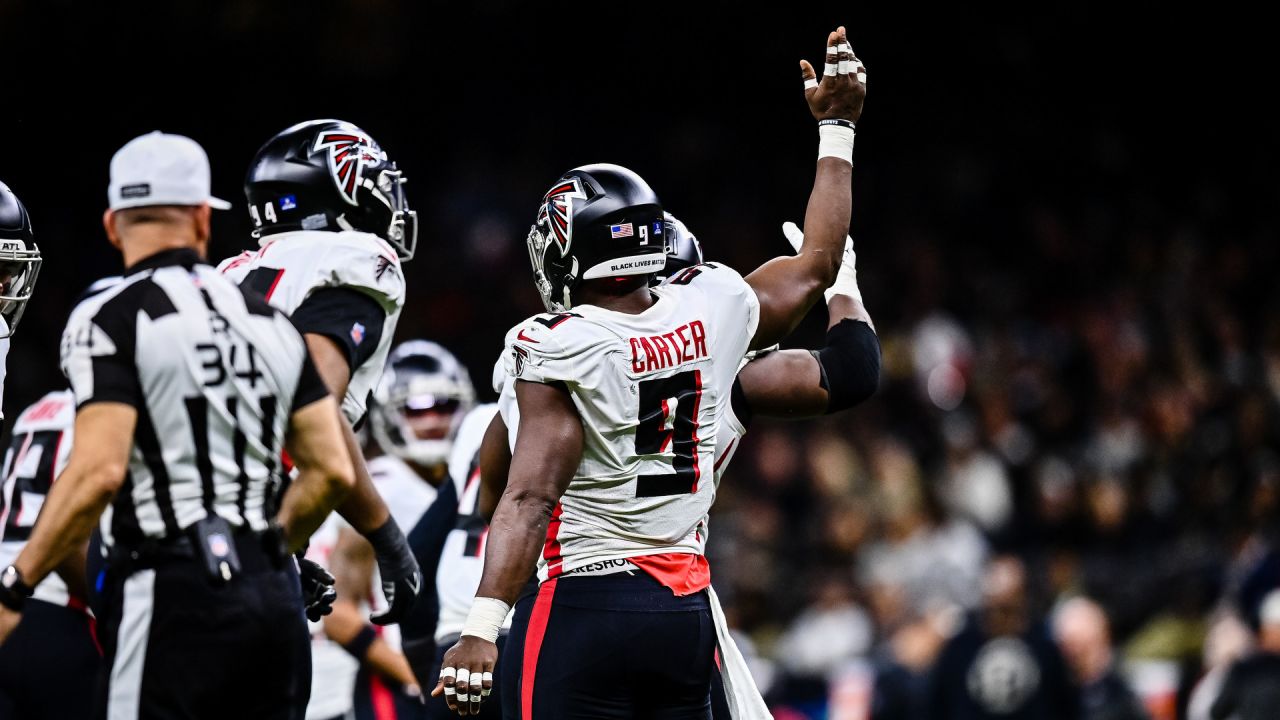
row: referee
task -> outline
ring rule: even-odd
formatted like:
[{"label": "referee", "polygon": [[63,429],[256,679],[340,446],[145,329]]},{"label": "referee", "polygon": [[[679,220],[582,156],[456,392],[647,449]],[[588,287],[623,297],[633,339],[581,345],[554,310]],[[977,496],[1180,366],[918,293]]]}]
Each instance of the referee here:
[{"label": "referee", "polygon": [[[108,558],[99,636],[104,651],[102,700],[107,718],[301,718],[309,692],[309,643],[298,576],[286,550],[298,549],[355,482],[343,440],[337,406],[316,374],[303,341],[285,316],[245,293],[203,262],[210,231],[210,207],[224,209],[228,204],[210,196],[208,159],[198,144],[184,137],[154,133],[133,140],[114,155],[104,223],[110,242],[122,252],[126,271],[122,282],[82,300],[72,313],[62,339],[62,365],[76,398],[75,441],[68,464],[51,491],[24,550],[0,575],[0,643],[13,631],[32,586],[82,550],[98,517]],[[299,471],[288,485],[278,457],[283,446]]]}]

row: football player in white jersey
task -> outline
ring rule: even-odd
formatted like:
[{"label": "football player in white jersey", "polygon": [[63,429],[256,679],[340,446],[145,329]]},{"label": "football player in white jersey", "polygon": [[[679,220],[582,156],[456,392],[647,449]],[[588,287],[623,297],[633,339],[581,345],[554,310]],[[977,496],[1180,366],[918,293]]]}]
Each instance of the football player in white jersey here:
[{"label": "football player in white jersey", "polygon": [[507,715],[525,718],[708,717],[715,639],[701,523],[714,497],[714,450],[740,363],[750,349],[767,347],[789,333],[837,276],[850,217],[853,123],[860,116],[866,80],[841,28],[827,37],[827,71],[822,82],[803,60],[806,99],[819,125],[819,156],[801,253],[762,265],[745,280],[728,267],[708,263],[690,268],[652,290],[647,279],[664,266],[662,209],[658,198],[640,177],[619,166],[597,165],[570,170],[547,192],[528,240],[536,285],[550,313],[519,324],[508,335],[507,373],[513,380],[520,419],[506,489],[491,523],[483,577],[458,644],[446,653],[436,691],[463,715],[472,714],[492,687],[497,634],[534,566],[541,582],[537,595],[520,600],[505,651],[504,705]]},{"label": "football player in white jersey", "polygon": [[[455,498],[447,464],[460,427],[474,404],[475,391],[466,368],[442,346],[426,340],[411,340],[393,348],[371,404],[369,429],[381,453],[367,463],[374,482],[398,524],[407,534],[437,498],[437,488]],[[391,706],[395,718],[420,717],[423,711],[417,684],[400,650],[400,631],[411,631],[414,617],[434,616],[434,599],[429,593],[399,625],[376,630],[365,621],[362,611],[377,575],[368,542],[334,519],[324,537],[314,537],[307,556],[322,556],[337,579],[338,598],[321,629],[313,625],[313,695],[307,718],[329,718],[342,712],[312,712],[322,704],[332,711],[344,699],[357,718],[373,717],[373,705]]]},{"label": "football player in white jersey", "polygon": [[260,248],[223,261],[218,269],[238,283],[260,291],[272,305],[288,313],[305,338],[317,370],[335,396],[341,398],[349,451],[355,459],[357,485],[338,512],[374,546],[388,609],[372,619],[377,625],[398,622],[407,612],[421,589],[421,575],[402,531],[375,488],[351,428],[364,420],[367,400],[381,376],[404,299],[405,283],[400,263],[411,258],[416,244],[417,220],[404,197],[402,173],[368,134],[348,122],[318,119],[293,126],[272,137],[255,155],[246,178],[245,192]]},{"label": "football player in white jersey", "polygon": [[[92,635],[90,617],[86,609],[87,590],[81,566],[70,564],[39,583],[24,608],[24,620],[0,649],[0,717],[43,718],[87,718],[91,715],[96,677],[101,658]],[[10,564],[25,545],[44,500],[59,473],[67,463],[72,443],[75,402],[69,390],[49,393],[21,413],[14,423],[12,437],[0,471],[0,562]]]},{"label": "football player in white jersey", "polygon": [[[4,183],[0,181],[0,402],[3,398],[10,338],[21,318],[35,285],[42,262],[40,251],[34,241],[29,215],[20,200]],[[3,428],[3,408],[0,404],[0,428]]]}]

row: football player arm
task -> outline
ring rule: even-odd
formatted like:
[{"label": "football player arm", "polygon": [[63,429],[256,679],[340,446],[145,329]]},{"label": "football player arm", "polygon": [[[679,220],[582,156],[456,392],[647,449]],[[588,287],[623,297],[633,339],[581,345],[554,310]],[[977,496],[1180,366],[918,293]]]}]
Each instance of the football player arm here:
[{"label": "football player arm", "polygon": [[278,519],[284,530],[289,551],[293,552],[303,547],[328,514],[349,494],[355,482],[351,459],[342,439],[342,431],[346,424],[342,420],[336,403],[332,397],[326,395],[295,410],[291,416],[289,433],[286,438],[286,448],[298,473],[283,497]]},{"label": "football player arm", "polygon": [[375,559],[370,544],[357,533],[347,528],[342,528],[330,560],[330,567],[335,579],[336,599],[331,613],[322,619],[323,628],[327,637],[340,645],[358,661],[380,675],[404,686],[416,686],[416,681],[404,656],[389,645],[365,619],[360,608],[360,599],[368,597],[371,591]]},{"label": "football player arm", "polygon": [[[421,589],[421,574],[404,534],[394,520],[374,484],[358,441],[350,424],[344,421],[341,425],[342,439],[350,457],[355,475],[355,486],[345,501],[337,507],[338,513],[373,544],[383,582],[383,589],[390,607],[387,612],[372,619],[377,625],[397,622],[408,613]],[[353,368],[358,367],[364,356],[356,345],[368,348],[377,345],[377,336],[363,336],[357,344],[349,331],[345,337],[335,332],[309,332],[306,328],[318,327],[320,322],[311,318],[316,304],[304,303],[293,319],[302,329],[313,360],[325,383],[336,397],[345,397]],[[367,325],[362,323],[361,327],[381,327],[373,308],[367,308]],[[353,291],[346,291],[351,301],[356,297],[369,298]],[[340,344],[340,338],[349,341],[354,344]]]},{"label": "football player arm", "polygon": [[[354,432],[348,423],[343,422],[341,442],[345,445],[348,454],[354,460],[355,486],[352,491],[337,509],[340,515],[358,531],[366,535],[387,523],[390,518],[389,510],[375,487]],[[337,398],[345,398],[351,375],[351,365],[347,354],[331,336],[306,331],[304,336],[313,361],[321,377],[331,393]]]},{"label": "football player arm", "polygon": [[495,414],[483,438],[480,450],[480,461],[481,481],[477,509],[486,522],[491,521],[499,501],[505,491],[512,458],[508,441],[508,428],[500,414]]},{"label": "football player arm", "polygon": [[828,302],[830,319],[825,347],[815,350],[785,350],[766,354],[744,366],[737,376],[751,414],[792,419],[812,417],[848,409],[868,399],[878,387],[881,357],[879,344],[862,304],[848,295],[836,294]]},{"label": "football player arm", "polygon": [[[805,241],[797,256],[774,258],[747,276],[746,280],[755,292],[760,304],[759,323],[750,347],[758,349],[774,344],[790,333],[827,288],[836,280],[851,214],[851,192],[853,124],[860,117],[866,87],[857,74],[849,72],[824,76],[819,84],[812,66],[801,60],[803,78],[806,82],[805,96],[813,115],[820,122],[838,123],[820,126],[820,144],[815,179],[805,215]],[[855,61],[842,28],[828,36],[827,64],[847,66]]]},{"label": "football player arm", "polygon": [[444,655],[440,679],[432,695],[444,694],[448,707],[465,713],[478,714],[481,698],[492,686],[492,674],[498,655],[495,639],[512,604],[533,573],[554,509],[568,487],[581,460],[584,443],[583,423],[564,385],[516,381],[516,396],[521,418],[507,484],[497,507],[488,534],[483,576],[460,640]]},{"label": "football player arm", "polygon": [[[84,406],[77,412],[75,423],[75,442],[67,466],[51,488],[27,543],[13,564],[27,586],[33,588],[72,554],[83,550],[96,523],[121,486],[127,471],[138,411],[132,406],[121,402],[95,402]],[[0,643],[16,623],[17,613],[0,606],[0,614],[7,618],[0,622]]]}]

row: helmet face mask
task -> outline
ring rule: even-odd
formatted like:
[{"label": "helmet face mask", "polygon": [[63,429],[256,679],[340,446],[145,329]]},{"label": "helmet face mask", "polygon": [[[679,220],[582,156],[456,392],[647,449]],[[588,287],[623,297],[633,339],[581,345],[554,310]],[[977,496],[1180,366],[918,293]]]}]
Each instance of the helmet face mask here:
[{"label": "helmet face mask", "polygon": [[359,231],[377,235],[393,247],[403,262],[412,258],[416,248],[418,226],[416,213],[410,209],[404,190],[405,175],[369,135],[353,124],[337,120],[317,120],[294,125],[271,138],[256,154],[245,181],[245,192],[254,226],[253,235],[259,239],[276,233],[297,230]]},{"label": "helmet face mask", "polygon": [[0,338],[9,337],[15,331],[33,292],[43,260],[38,248],[32,242],[29,249],[23,241],[0,238],[0,317],[3,321],[0,325]]},{"label": "helmet face mask", "polygon": [[474,405],[474,390],[468,373],[452,354],[436,343],[418,340],[403,343],[392,352],[382,379],[375,391],[370,418],[370,427],[375,440],[384,452],[425,467],[435,466],[447,461],[457,432],[465,416]]},{"label": "helmet face mask", "polygon": [[535,221],[526,239],[535,286],[548,312],[564,312],[575,306],[574,293],[584,280],[651,274],[661,269],[666,261],[663,239],[664,231],[660,201],[644,180],[631,171],[619,166],[602,164],[575,168],[560,178],[544,196]]},{"label": "helmet face mask", "polygon": [[29,217],[24,206],[8,187],[0,182],[0,338],[7,338],[14,333],[34,290],[43,260],[39,249],[35,242]]}]

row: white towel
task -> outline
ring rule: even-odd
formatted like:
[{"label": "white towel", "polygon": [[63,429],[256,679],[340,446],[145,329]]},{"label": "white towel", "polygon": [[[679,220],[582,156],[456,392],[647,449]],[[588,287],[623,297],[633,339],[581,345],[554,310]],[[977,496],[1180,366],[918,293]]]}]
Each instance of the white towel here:
[{"label": "white towel", "polygon": [[751,675],[746,662],[730,634],[726,619],[717,596],[712,587],[707,588],[720,651],[721,671],[730,714],[733,720],[772,720],[772,716],[765,703]]}]

